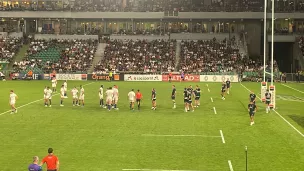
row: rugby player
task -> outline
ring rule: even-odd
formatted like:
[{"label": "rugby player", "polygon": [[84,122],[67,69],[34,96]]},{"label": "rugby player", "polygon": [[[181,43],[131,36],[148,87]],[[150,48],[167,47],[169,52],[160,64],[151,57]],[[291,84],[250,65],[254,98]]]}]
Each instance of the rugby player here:
[{"label": "rugby player", "polygon": [[53,150],[54,149],[50,148],[48,150],[48,155],[45,157],[43,159],[40,164],[41,167],[45,162],[47,166],[47,171],[59,171],[59,161],[58,157],[54,155]]},{"label": "rugby player", "polygon": [[68,98],[67,95],[67,80],[65,80],[63,86],[64,84],[64,97],[67,98]]},{"label": "rugby player", "polygon": [[9,103],[11,107],[11,114],[17,113],[17,108],[15,106],[16,101],[18,98],[18,97],[14,92],[12,89],[10,92]]},{"label": "rugby player", "polygon": [[62,85],[60,91],[60,95],[61,101],[60,102],[60,106],[64,106],[63,103],[63,99],[65,99],[65,94],[64,85]]},{"label": "rugby player", "polygon": [[187,110],[190,111],[190,106],[192,110],[192,112],[194,112],[194,108],[192,102],[192,96],[193,94],[191,92],[191,88],[188,88],[187,93],[188,97],[187,101],[188,99],[188,106]]},{"label": "rugby player", "polygon": [[79,94],[77,87],[76,89],[76,85],[71,91],[73,100],[73,106],[78,105],[79,105],[78,102],[78,92]]},{"label": "rugby player", "polygon": [[254,123],[254,116],[257,109],[256,105],[252,102],[251,101],[248,105],[248,110],[250,118],[250,125],[251,127]]},{"label": "rugby player", "polygon": [[172,72],[170,70],[169,75],[169,81],[171,84],[172,76]]},{"label": "rugby player", "polygon": [[227,95],[228,94],[230,93],[230,87],[231,81],[230,83],[229,77],[226,82]]},{"label": "rugby player", "polygon": [[38,156],[34,156],[33,159],[33,163],[28,166],[28,171],[42,171],[42,167],[38,165],[39,159],[39,157]]},{"label": "rugby player", "polygon": [[99,89],[99,95],[100,103],[100,107],[106,108],[104,104],[103,97],[103,85],[101,85],[101,87]]},{"label": "rugby player", "polygon": [[46,96],[47,90],[47,86],[45,86],[44,93],[44,104],[46,108],[47,106],[47,101]]},{"label": "rugby player", "polygon": [[81,103],[83,108],[84,106],[84,99],[85,95],[84,88],[83,89],[82,85],[80,85],[80,91],[79,95],[80,93],[79,98],[79,106]]},{"label": "rugby player", "polygon": [[113,92],[112,87],[109,87],[105,93],[106,95],[106,102],[108,110],[109,112],[111,109],[111,107],[113,99]]},{"label": "rugby player", "polygon": [[249,96],[249,102],[253,102],[254,105],[256,101],[256,96],[254,92],[252,90]]},{"label": "rugby player", "polygon": [[113,87],[113,108],[117,110],[118,110],[117,105],[117,104],[119,97],[118,87],[115,85]]},{"label": "rugby player", "polygon": [[155,110],[156,110],[156,91],[153,87],[151,95],[152,104],[152,108],[150,109]]},{"label": "rugby player", "polygon": [[198,85],[196,85],[196,89],[194,90],[195,100],[195,106],[193,107],[199,107],[200,105],[200,101],[201,91]]},{"label": "rugby player", "polygon": [[221,89],[221,92],[222,100],[225,100],[225,95],[226,87],[226,83],[223,81]]},{"label": "rugby player", "polygon": [[143,96],[142,95],[142,94],[138,88],[136,95],[136,100],[138,108],[139,111],[140,109],[141,101]]},{"label": "rugby player", "polygon": [[185,80],[184,79],[185,76],[183,71],[181,71],[181,75],[180,82]]},{"label": "rugby player", "polygon": [[56,92],[57,90],[56,91],[57,83],[56,77],[53,77],[51,81],[52,83],[52,88],[53,90],[51,91]]},{"label": "rugby player", "polygon": [[135,96],[136,96],[134,92],[134,89],[133,89],[128,93],[128,97],[130,104],[130,110],[134,110],[134,108]]},{"label": "rugby player", "polygon": [[172,92],[171,97],[173,104],[173,109],[177,108],[176,107],[176,100],[175,102],[176,94],[176,90],[175,85],[172,85]]},{"label": "rugby player", "polygon": [[52,104],[52,93],[53,93],[51,89],[48,87],[47,86],[46,97],[46,102],[45,107],[49,106],[50,108]]},{"label": "rugby player", "polygon": [[188,106],[188,95],[187,88],[184,88],[183,97],[184,95],[184,102],[185,112],[187,112],[189,107]]},{"label": "rugby player", "polygon": [[271,95],[271,94],[267,88],[265,95],[266,101],[265,100],[266,106],[266,112],[267,114],[270,110]]}]

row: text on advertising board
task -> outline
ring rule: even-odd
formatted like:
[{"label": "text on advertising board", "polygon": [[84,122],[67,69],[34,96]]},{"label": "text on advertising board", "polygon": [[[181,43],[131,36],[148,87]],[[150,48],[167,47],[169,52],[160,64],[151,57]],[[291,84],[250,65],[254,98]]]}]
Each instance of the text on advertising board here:
[{"label": "text on advertising board", "polygon": [[124,76],[124,80],[127,81],[161,81],[161,75],[135,75],[125,74]]},{"label": "text on advertising board", "polygon": [[[189,82],[199,82],[200,80],[200,76],[198,75],[186,74],[184,77],[184,81]],[[181,75],[172,75],[171,81],[182,81]],[[169,75],[162,75],[162,81],[169,81]]]}]

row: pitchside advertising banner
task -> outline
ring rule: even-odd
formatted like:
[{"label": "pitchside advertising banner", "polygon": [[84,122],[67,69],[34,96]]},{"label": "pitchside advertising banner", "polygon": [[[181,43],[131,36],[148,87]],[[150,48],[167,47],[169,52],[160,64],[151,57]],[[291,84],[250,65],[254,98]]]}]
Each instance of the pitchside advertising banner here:
[{"label": "pitchside advertising banner", "polygon": [[157,82],[158,81],[162,81],[162,75],[139,75],[125,74],[124,77],[124,81],[153,81]]},{"label": "pitchside advertising banner", "polygon": [[[88,74],[87,77],[88,80],[110,80],[110,79],[109,75],[105,74]],[[123,79],[123,74],[113,74],[113,76],[112,80],[115,81],[121,81],[121,76]]]},{"label": "pitchside advertising banner", "polygon": [[56,79],[59,80],[87,80],[87,74],[56,74]]},{"label": "pitchside advertising banner", "polygon": [[230,81],[231,82],[238,82],[239,80],[239,79],[238,75],[200,75],[200,82],[222,82],[227,80],[228,78]]},{"label": "pitchside advertising banner", "polygon": [[[189,82],[199,82],[200,80],[200,76],[198,75],[186,74],[184,75],[184,79],[183,81]],[[182,81],[182,79],[181,76],[182,75],[172,75],[171,81],[176,82]],[[169,75],[162,75],[162,81],[169,81]]]}]

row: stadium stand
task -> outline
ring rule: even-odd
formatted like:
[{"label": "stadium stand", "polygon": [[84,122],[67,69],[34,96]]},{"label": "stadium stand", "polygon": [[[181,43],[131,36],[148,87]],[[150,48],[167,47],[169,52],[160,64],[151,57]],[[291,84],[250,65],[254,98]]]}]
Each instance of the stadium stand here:
[{"label": "stadium stand", "polygon": [[4,61],[11,62],[13,57],[17,54],[19,50],[23,43],[21,38],[7,37],[3,38],[0,38],[0,61]]},{"label": "stadium stand", "polygon": [[299,40],[299,47],[301,50],[304,57],[304,37],[300,37]]},{"label": "stadium stand", "polygon": [[66,40],[53,40],[49,41],[41,40],[36,40],[31,43],[24,60],[18,63],[14,62],[14,67],[15,71],[21,71],[26,72],[32,69],[36,73],[51,72],[54,70],[61,73],[64,72],[84,72],[91,66],[94,55],[96,51],[96,46],[97,42],[90,40],[72,40],[74,41]]},{"label": "stadium stand", "polygon": [[105,72],[111,69],[117,71],[135,71],[148,72],[146,73],[161,71],[167,72],[173,70],[175,65],[176,59],[176,40],[154,40],[150,41],[144,40],[110,40],[107,44],[104,54],[104,59],[99,62],[95,67],[95,72]]}]

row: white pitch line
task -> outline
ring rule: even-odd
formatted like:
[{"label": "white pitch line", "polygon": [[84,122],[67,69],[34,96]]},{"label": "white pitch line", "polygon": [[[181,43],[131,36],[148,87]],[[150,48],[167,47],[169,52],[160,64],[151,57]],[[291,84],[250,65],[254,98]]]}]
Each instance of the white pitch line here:
[{"label": "white pitch line", "polygon": [[231,161],[232,160],[228,160],[228,164],[230,169],[230,171],[234,171],[233,168]]},{"label": "white pitch line", "polygon": [[210,92],[210,89],[208,87],[208,92]]},{"label": "white pitch line", "polygon": [[211,102],[213,102],[213,98],[211,96]]},{"label": "white pitch line", "polygon": [[289,86],[285,84],[280,84],[282,85],[289,88],[299,92],[303,94],[304,94],[304,92]]},{"label": "white pitch line", "polygon": [[215,106],[214,108],[213,106],[214,114],[217,114]]},{"label": "white pitch line", "polygon": [[200,135],[167,135],[163,134],[165,135],[157,134],[142,134],[142,136],[153,137],[204,137],[209,138],[207,137],[212,138],[219,138],[222,136],[214,136]]},{"label": "white pitch line", "polygon": [[208,84],[205,85],[208,87]]},{"label": "white pitch line", "polygon": [[[303,137],[304,137],[304,134],[302,133],[296,128],[288,121],[280,114],[274,109],[272,110],[281,118],[290,126]],[[242,86],[250,92],[250,91],[247,87],[240,83]],[[257,96],[257,98],[261,100],[262,99]]]},{"label": "white pitch line", "polygon": [[[31,104],[35,103],[39,101],[44,100],[44,98],[40,99],[39,99],[28,103],[20,106],[16,108],[18,109],[22,108]],[[8,110],[8,111],[1,113],[0,116],[5,114],[11,112],[11,110]],[[82,86],[86,86],[94,83],[95,82],[90,82],[92,83],[85,84]],[[56,93],[58,94],[54,94],[52,97],[57,95],[61,93]]]},{"label": "white pitch line", "polygon": [[225,145],[225,140],[222,130],[220,130],[220,134],[222,139],[222,141]]},{"label": "white pitch line", "polygon": [[124,171],[200,171],[198,170],[173,170],[159,169],[121,169]]}]

